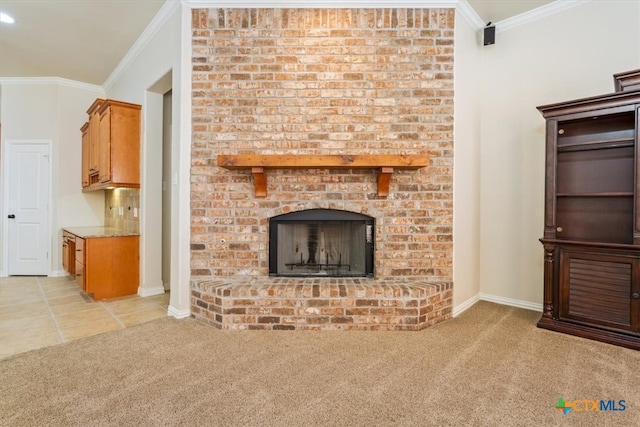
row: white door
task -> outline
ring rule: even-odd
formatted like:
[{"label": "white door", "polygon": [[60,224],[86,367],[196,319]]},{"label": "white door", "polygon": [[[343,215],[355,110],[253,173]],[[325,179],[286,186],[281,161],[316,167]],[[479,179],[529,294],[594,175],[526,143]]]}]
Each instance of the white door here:
[{"label": "white door", "polygon": [[5,188],[8,199],[6,209],[8,225],[8,275],[48,275],[50,271],[49,253],[51,244],[49,204],[50,196],[50,142],[40,142],[8,141],[8,152],[6,165],[8,178]]}]

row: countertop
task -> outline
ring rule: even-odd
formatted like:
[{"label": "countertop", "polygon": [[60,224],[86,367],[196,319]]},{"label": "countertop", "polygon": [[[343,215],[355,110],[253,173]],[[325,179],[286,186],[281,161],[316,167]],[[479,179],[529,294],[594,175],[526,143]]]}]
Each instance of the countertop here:
[{"label": "countertop", "polygon": [[63,227],[63,230],[82,238],[116,237],[133,236],[139,236],[139,233],[125,231],[120,229],[100,226],[90,226],[88,227]]}]

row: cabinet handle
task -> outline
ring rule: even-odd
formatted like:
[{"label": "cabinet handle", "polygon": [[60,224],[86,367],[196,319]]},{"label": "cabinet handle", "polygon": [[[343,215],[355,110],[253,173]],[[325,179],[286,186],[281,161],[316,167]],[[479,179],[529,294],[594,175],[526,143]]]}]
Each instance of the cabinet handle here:
[{"label": "cabinet handle", "polygon": [[556,231],[558,232],[562,232],[563,230],[563,228],[561,227],[557,227]]},{"label": "cabinet handle", "polygon": [[636,292],[635,292],[633,293],[632,294],[632,298],[635,299],[640,299],[640,293]]},{"label": "cabinet handle", "polygon": [[80,277],[83,275],[81,274],[76,274],[75,277]]}]

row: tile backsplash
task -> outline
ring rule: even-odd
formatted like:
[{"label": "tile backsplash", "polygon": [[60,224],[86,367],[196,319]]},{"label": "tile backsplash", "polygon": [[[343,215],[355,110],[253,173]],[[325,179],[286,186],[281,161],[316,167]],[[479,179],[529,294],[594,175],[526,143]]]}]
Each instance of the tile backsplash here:
[{"label": "tile backsplash", "polygon": [[119,188],[115,189],[105,190],[105,226],[122,230],[128,232],[139,233],[140,203],[140,189]]}]

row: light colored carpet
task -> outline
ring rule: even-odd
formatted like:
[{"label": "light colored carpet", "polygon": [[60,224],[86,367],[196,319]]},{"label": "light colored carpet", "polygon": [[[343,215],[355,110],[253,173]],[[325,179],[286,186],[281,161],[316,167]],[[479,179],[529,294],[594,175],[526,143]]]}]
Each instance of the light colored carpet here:
[{"label": "light colored carpet", "polygon": [[[543,330],[534,327],[541,313],[481,302],[458,317],[421,332],[222,331],[189,319],[162,319],[134,327],[10,357],[0,361],[0,425],[5,426],[436,426],[549,426],[553,425],[640,426],[640,352]],[[625,400],[626,411],[570,412],[565,415],[554,407],[559,399]]]}]

